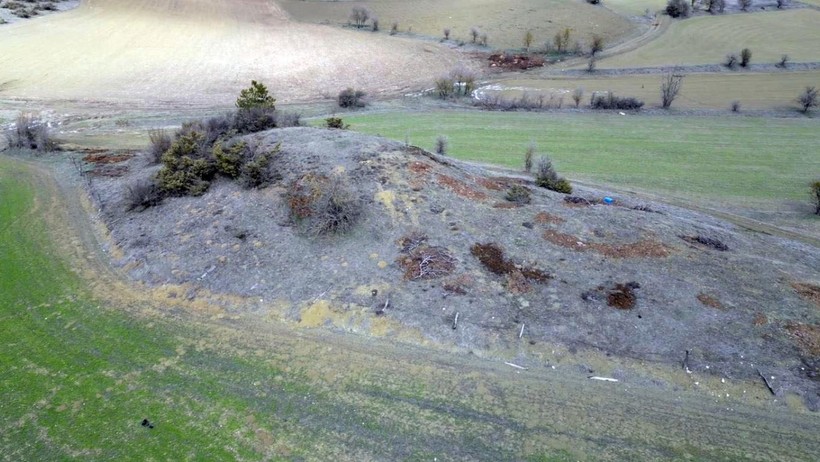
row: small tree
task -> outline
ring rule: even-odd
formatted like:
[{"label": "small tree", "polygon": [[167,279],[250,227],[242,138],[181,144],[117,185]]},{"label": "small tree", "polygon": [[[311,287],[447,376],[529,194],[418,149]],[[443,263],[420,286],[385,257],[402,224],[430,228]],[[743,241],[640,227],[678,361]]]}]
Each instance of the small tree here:
[{"label": "small tree", "polygon": [[800,105],[803,113],[807,113],[812,107],[816,107],[818,104],[818,90],[813,86],[807,86],[803,92],[798,96],[797,101]]},{"label": "small tree", "polygon": [[529,51],[529,49],[534,39],[534,37],[531,30],[527,30],[524,36],[523,41],[525,49],[525,50]]},{"label": "small tree", "polygon": [[596,58],[595,56],[591,56],[588,61],[587,68],[587,72],[591,73],[595,71],[596,67]]},{"label": "small tree", "polygon": [[788,62],[790,58],[788,54],[782,54],[780,62],[776,65],[781,68],[785,68],[788,66]]},{"label": "small tree", "polygon": [[449,40],[451,32],[450,28],[444,28],[443,31],[444,38],[445,40]]},{"label": "small tree", "polygon": [[705,0],[704,2],[706,6],[707,10],[710,14],[723,13],[725,9],[725,0]]},{"label": "small tree", "polygon": [[560,31],[556,33],[553,40],[557,53],[564,53],[568,50],[570,42],[571,34],[571,29],[567,27]]},{"label": "small tree", "polygon": [[584,90],[582,87],[578,87],[573,91],[572,98],[575,103],[575,108],[579,108],[581,100],[582,100],[584,94]]},{"label": "small tree", "polygon": [[668,0],[668,2],[665,10],[667,14],[671,17],[676,18],[687,18],[690,14],[691,8],[689,2],[686,0]]},{"label": "small tree", "polygon": [[526,149],[524,157],[524,168],[525,172],[529,173],[532,171],[534,155],[536,151],[536,146],[534,142],[530,142]]},{"label": "small tree", "polygon": [[397,34],[398,33],[399,23],[394,21],[391,25],[390,35],[393,36]]},{"label": "small tree", "polygon": [[743,48],[741,52],[740,61],[740,66],[745,68],[749,65],[752,55],[752,51],[748,48]]},{"label": "small tree", "polygon": [[669,108],[681,89],[683,79],[684,75],[670,71],[663,76],[661,82],[661,88],[662,106],[665,110]]},{"label": "small tree", "polygon": [[356,6],[351,9],[350,18],[351,22],[358,28],[362,28],[367,22],[370,18],[371,14],[367,8],[359,6]]},{"label": "small tree", "polygon": [[739,4],[741,10],[744,11],[748,11],[748,9],[752,6],[753,0],[738,0],[738,6]]},{"label": "small tree", "polygon": [[367,94],[360,90],[356,90],[352,88],[348,88],[341,91],[338,96],[338,105],[343,108],[350,108],[365,107],[366,104],[363,98]]},{"label": "small tree", "polygon": [[597,53],[603,50],[604,44],[604,38],[596,34],[593,34],[591,39],[590,46],[590,53],[593,57]]},{"label": "small tree", "polygon": [[480,33],[479,29],[476,27],[472,27],[470,30],[470,34],[472,43],[476,43]]},{"label": "small tree", "polygon": [[736,112],[734,113],[740,112],[741,106],[741,102],[736,100],[731,102],[731,108],[732,112]]},{"label": "small tree", "polygon": [[812,201],[815,208],[815,214],[820,216],[820,180],[810,183]]},{"label": "small tree", "polygon": [[776,3],[778,9],[782,9],[788,6],[789,5],[789,1],[787,0],[777,0]]},{"label": "small tree", "polygon": [[240,95],[236,101],[235,106],[241,110],[246,109],[254,109],[258,108],[265,109],[275,109],[275,104],[276,100],[271,96],[269,94],[266,86],[259,82],[252,80],[251,85],[249,88],[241,90]]},{"label": "small tree", "polygon": [[733,69],[737,66],[739,59],[737,55],[733,53],[729,53],[726,57],[724,64],[727,68]]},{"label": "small tree", "polygon": [[435,90],[438,97],[442,99],[446,99],[452,96],[454,92],[454,82],[452,78],[445,76],[438,78],[435,82]]},{"label": "small tree", "polygon": [[435,147],[435,153],[441,155],[446,155],[448,150],[448,146],[449,142],[447,137],[443,135],[439,135],[436,140]]},{"label": "small tree", "polygon": [[482,33],[480,37],[480,42],[482,46],[488,46],[488,36],[486,33]]},{"label": "small tree", "polygon": [[379,20],[377,17],[373,17],[371,20],[372,30],[374,32],[378,32],[379,30]]}]

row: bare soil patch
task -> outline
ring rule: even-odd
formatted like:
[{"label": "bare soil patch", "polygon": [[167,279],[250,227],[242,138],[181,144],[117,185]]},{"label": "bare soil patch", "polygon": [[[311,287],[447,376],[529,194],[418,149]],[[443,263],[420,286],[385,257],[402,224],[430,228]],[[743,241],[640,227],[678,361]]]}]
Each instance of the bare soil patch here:
[{"label": "bare soil patch", "polygon": [[804,283],[793,283],[792,286],[797,293],[809,300],[819,307],[820,307],[820,286],[812,284]]},{"label": "bare soil patch", "polygon": [[642,239],[634,243],[618,244],[613,244],[593,242],[585,242],[576,236],[562,233],[552,230],[546,230],[543,235],[544,239],[554,244],[577,251],[590,251],[614,258],[661,258],[669,256],[669,249],[661,243],[650,239]]}]

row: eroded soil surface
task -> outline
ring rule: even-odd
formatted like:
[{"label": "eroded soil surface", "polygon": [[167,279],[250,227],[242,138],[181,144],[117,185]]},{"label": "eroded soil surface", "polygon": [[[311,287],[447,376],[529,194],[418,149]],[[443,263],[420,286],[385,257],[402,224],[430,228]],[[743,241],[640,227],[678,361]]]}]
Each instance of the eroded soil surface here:
[{"label": "eroded soil surface", "polygon": [[[157,172],[141,155],[114,165],[122,165],[122,176],[97,175],[90,179],[110,235],[109,255],[133,280],[164,290],[168,299],[207,300],[222,304],[227,313],[251,313],[312,327],[320,326],[472,351],[482,355],[514,351],[521,363],[544,361],[534,350],[541,344],[559,344],[572,351],[588,351],[685,368],[692,372],[758,383],[764,373],[777,396],[797,392],[811,410],[820,406],[817,346],[820,315],[815,296],[820,280],[820,251],[812,246],[744,230],[711,217],[659,203],[634,203],[625,199],[606,206],[597,191],[577,188],[572,198],[535,187],[526,176],[510,171],[506,176],[490,175],[480,166],[465,164],[396,142],[339,131],[292,127],[253,135],[248,138],[263,148],[282,143],[274,165],[280,180],[264,190],[244,190],[234,182],[219,181],[202,197],[173,198],[141,212],[125,210],[124,192],[130,181]],[[290,185],[307,174],[326,178],[344,170],[364,202],[364,214],[351,233],[332,237],[309,237],[291,215],[288,199]],[[532,192],[529,204],[512,203],[504,198],[512,184],[522,184]]]}]

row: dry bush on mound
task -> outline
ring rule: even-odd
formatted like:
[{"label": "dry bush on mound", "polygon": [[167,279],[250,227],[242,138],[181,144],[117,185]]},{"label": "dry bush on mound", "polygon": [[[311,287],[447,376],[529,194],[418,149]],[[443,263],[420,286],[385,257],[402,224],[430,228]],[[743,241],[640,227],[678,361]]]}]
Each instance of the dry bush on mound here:
[{"label": "dry bush on mound", "polygon": [[136,210],[140,211],[158,204],[162,201],[162,192],[152,179],[139,179],[127,184],[125,192],[125,203],[127,211]]},{"label": "dry bush on mound", "polygon": [[153,129],[148,131],[149,141],[149,147],[147,152],[149,160],[153,164],[159,163],[163,154],[171,147],[172,141],[171,137],[165,129]]},{"label": "dry bush on mound", "polygon": [[365,107],[366,103],[364,99],[366,92],[352,88],[348,88],[341,91],[338,95],[337,100],[339,107],[346,108],[358,108]]},{"label": "dry bush on mound", "polygon": [[305,234],[312,237],[333,234],[343,234],[352,230],[362,214],[363,206],[360,195],[351,185],[347,177],[343,174],[335,174],[329,178],[321,175],[306,174],[291,184],[288,195],[288,202],[292,216],[302,227]]},{"label": "dry bush on mound", "polygon": [[53,151],[58,147],[51,137],[49,129],[46,123],[29,114],[20,113],[16,120],[15,127],[10,134],[10,146],[18,148],[36,150],[42,152],[48,152]]},{"label": "dry bush on mound", "polygon": [[398,262],[404,270],[404,278],[410,280],[423,280],[439,278],[451,274],[455,269],[457,261],[444,247],[430,246],[423,244],[403,255],[399,257]]}]

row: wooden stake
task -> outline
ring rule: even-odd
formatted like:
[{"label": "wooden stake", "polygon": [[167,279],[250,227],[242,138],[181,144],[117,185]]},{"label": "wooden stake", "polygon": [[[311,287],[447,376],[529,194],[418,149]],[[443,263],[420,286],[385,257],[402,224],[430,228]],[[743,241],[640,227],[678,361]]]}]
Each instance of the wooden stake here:
[{"label": "wooden stake", "polygon": [[518,338],[521,339],[523,335],[524,331],[525,325],[523,322],[522,324]]},{"label": "wooden stake", "polygon": [[759,375],[763,380],[766,386],[772,394],[772,395],[776,395],[775,391],[764,374],[761,372],[759,368],[758,367],[757,371]]},{"label": "wooden stake", "polygon": [[455,315],[452,327],[452,328],[454,331],[457,327],[458,321],[460,313],[461,312],[457,312]]}]

